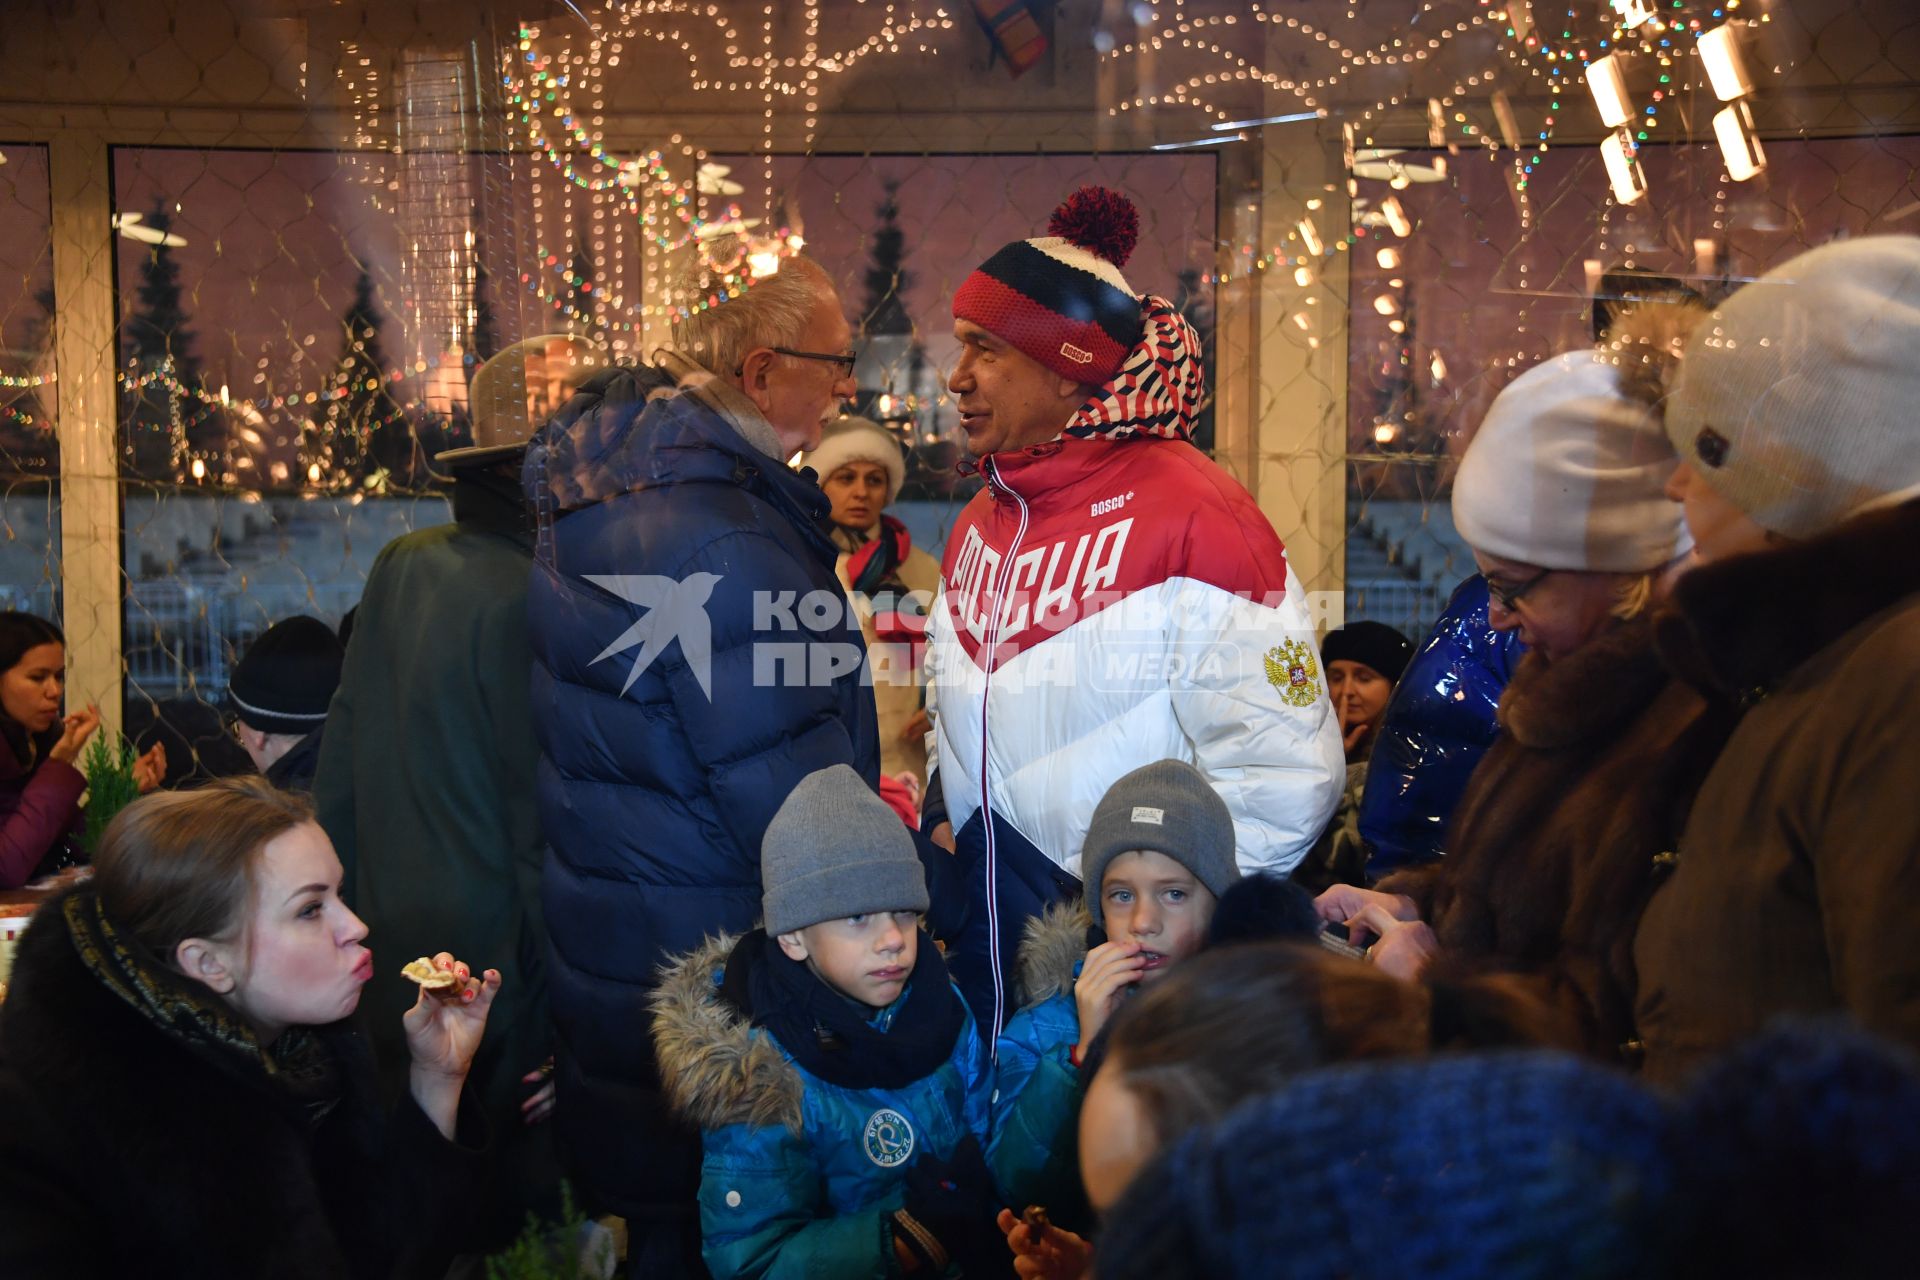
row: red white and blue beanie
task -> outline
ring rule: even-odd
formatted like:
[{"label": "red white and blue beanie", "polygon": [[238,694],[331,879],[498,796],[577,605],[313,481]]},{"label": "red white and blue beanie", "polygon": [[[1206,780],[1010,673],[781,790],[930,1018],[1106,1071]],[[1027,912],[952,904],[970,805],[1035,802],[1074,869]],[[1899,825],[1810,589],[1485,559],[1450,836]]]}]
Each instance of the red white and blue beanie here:
[{"label": "red white and blue beanie", "polygon": [[1085,185],[1054,210],[1045,237],[1008,243],[964,281],[954,295],[953,316],[979,325],[1062,377],[1098,386],[1114,378],[1142,336],[1141,304],[1120,271],[1138,241],[1139,219],[1134,204],[1123,195],[1105,188]]}]

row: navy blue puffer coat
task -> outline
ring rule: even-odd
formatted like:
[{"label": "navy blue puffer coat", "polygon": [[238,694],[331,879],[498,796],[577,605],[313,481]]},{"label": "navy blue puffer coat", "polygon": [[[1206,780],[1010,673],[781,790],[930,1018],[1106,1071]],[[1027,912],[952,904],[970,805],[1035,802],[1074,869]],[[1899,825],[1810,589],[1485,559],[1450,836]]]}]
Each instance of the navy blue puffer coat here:
[{"label": "navy blue puffer coat", "polygon": [[[647,998],[662,959],[697,947],[708,935],[751,929],[760,915],[760,845],[766,825],[794,785],[810,772],[845,762],[876,786],[880,757],[872,691],[862,683],[863,639],[834,574],[836,551],[823,529],[830,504],[812,480],[753,448],[717,408],[710,389],[646,399],[667,381],[657,370],[620,368],[596,374],[534,438],[522,476],[541,519],[528,603],[534,658],[533,707],[541,754],[538,791],[547,843],[542,895],[551,942],[550,995],[559,1052],[559,1136],[573,1170],[605,1208],[645,1220],[692,1208],[698,1140],[668,1122],[653,1063]],[[806,681],[771,656],[775,644],[813,659]],[[675,583],[691,591],[693,622],[663,594]],[[707,662],[700,661],[699,617],[708,626]]]}]

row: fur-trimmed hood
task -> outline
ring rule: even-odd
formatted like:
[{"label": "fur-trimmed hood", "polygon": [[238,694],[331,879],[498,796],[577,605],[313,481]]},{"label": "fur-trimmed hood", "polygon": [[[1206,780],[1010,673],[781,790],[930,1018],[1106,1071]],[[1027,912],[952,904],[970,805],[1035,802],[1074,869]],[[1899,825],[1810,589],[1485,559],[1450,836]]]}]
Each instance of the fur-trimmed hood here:
[{"label": "fur-trimmed hood", "polygon": [[1920,590],[1920,558],[1910,553],[1920,542],[1920,499],[1857,516],[1810,540],[1699,567],[1682,576],[1655,624],[1660,653],[1678,675],[1706,693],[1751,702],[1867,618]]},{"label": "fur-trimmed hood", "polygon": [[1089,933],[1093,923],[1083,897],[1068,902],[1052,904],[1041,915],[1027,921],[1019,953],[1018,970],[1019,998],[1022,1005],[1037,1003],[1059,994],[1071,992],[1079,968],[1089,951]]},{"label": "fur-trimmed hood", "polygon": [[771,1037],[756,1033],[738,1011],[719,997],[719,978],[740,938],[723,934],[666,963],[651,999],[654,1038],[659,1068],[671,1106],[693,1124],[707,1130],[741,1122],[756,1127],[779,1124],[796,1133],[801,1132],[803,1084],[799,1073]]}]

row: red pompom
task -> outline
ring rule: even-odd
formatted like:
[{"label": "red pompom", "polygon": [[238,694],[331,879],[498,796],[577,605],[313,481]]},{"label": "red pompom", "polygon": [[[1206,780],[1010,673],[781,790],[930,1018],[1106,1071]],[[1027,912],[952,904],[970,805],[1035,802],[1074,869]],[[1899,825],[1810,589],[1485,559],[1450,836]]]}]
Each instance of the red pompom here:
[{"label": "red pompom", "polygon": [[1089,251],[1117,267],[1123,267],[1137,243],[1139,232],[1139,218],[1135,206],[1127,197],[1113,190],[1089,185],[1079,189],[1055,210],[1049,222],[1048,233]]}]

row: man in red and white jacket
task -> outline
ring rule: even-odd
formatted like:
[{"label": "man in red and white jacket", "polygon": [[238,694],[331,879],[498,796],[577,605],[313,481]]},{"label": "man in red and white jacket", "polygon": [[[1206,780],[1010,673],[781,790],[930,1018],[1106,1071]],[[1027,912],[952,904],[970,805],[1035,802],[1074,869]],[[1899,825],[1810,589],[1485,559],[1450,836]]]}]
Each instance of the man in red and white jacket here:
[{"label": "man in red and white jacket", "polygon": [[927,814],[934,839],[955,849],[954,880],[969,900],[964,924],[948,941],[948,963],[982,1026],[998,1031],[1010,1014],[1013,961],[1027,919],[1079,892],[1080,850],[1093,809],[1112,782],[1138,766],[1168,757],[1196,765],[1229,805],[1242,870],[1290,871],[1333,814],[1344,778],[1343,741],[1320,675],[1310,616],[1279,539],[1246,490],[1188,442],[1204,390],[1196,334],[1165,299],[1134,296],[1119,272],[1137,236],[1137,214],[1122,195],[1085,187],[1056,211],[1047,237],[1007,244],[961,285],[952,304],[963,354],[948,383],[986,487],[966,506],[946,544],[941,593],[931,616],[931,763],[940,786]]}]

